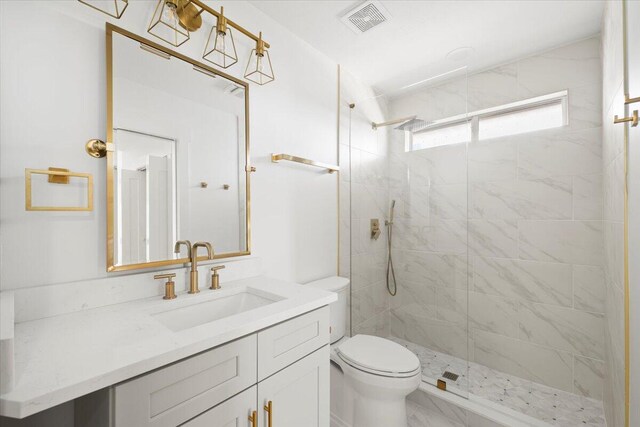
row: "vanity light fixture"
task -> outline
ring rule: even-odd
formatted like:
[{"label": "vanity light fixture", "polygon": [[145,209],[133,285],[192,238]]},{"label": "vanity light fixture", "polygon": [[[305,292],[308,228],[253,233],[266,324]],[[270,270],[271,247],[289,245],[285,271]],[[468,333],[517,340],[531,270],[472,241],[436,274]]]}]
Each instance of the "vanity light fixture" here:
[{"label": "vanity light fixture", "polygon": [[117,19],[118,19],[122,16],[128,5],[128,0],[78,0],[79,2],[84,4],[92,8],[108,15]]},{"label": "vanity light fixture", "polygon": [[[269,52],[270,44],[262,39],[262,33],[257,36],[237,23],[227,18],[222,7],[219,12],[205,4],[203,0],[158,0],[148,28],[148,33],[176,47],[180,46],[190,39],[190,32],[194,32],[201,28],[203,21],[202,15],[204,11],[217,18],[216,26],[211,29],[203,54],[203,59],[225,69],[238,62],[238,59],[233,32],[236,31],[256,42],[256,47],[252,51],[244,74],[245,78],[260,85],[267,84],[275,79]],[[128,5],[128,0],[77,0],[80,2],[116,18],[120,18]]]},{"label": "vanity light fixture", "polygon": [[217,25],[211,29],[204,51],[203,58],[208,61],[223,68],[227,68],[234,64],[238,61],[232,30],[227,24],[227,20],[224,16],[224,8],[221,6],[220,14],[217,18]]},{"label": "vanity light fixture", "polygon": [[262,34],[260,31],[259,37],[256,43],[256,48],[252,50],[245,72],[244,77],[251,81],[260,85],[266,84],[274,80],[274,75],[269,53],[265,48],[265,44],[262,38]]},{"label": "vanity light fixture", "polygon": [[189,0],[159,0],[148,29],[149,33],[174,46],[178,47],[190,39],[189,30],[185,28],[181,25],[180,16],[184,14],[186,4]]}]

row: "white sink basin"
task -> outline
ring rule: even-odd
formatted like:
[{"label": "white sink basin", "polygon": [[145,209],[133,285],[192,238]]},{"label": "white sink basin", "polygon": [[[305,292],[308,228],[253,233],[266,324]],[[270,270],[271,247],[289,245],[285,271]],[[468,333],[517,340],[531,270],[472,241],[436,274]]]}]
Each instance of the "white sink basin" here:
[{"label": "white sink basin", "polygon": [[173,331],[180,331],[218,320],[265,306],[274,303],[283,299],[282,297],[261,291],[257,291],[250,288],[246,288],[237,293],[171,310],[158,313],[153,315],[158,321]]}]

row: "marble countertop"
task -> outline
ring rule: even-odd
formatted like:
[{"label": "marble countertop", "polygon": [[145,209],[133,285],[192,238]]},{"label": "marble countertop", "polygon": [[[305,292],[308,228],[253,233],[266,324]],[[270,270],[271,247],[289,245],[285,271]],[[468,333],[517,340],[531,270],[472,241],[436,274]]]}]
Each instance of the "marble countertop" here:
[{"label": "marble countertop", "polygon": [[[338,298],[335,294],[308,286],[303,286],[264,277],[255,277],[223,284],[223,289],[216,291],[205,289],[196,295],[180,294],[176,300],[166,301],[158,297],[150,298],[15,324],[14,335],[15,376],[13,390],[0,396],[0,415],[22,418],[168,364],[331,303]],[[283,299],[261,307],[177,332],[173,331],[159,321],[154,314],[235,294],[244,288],[274,294]]]}]

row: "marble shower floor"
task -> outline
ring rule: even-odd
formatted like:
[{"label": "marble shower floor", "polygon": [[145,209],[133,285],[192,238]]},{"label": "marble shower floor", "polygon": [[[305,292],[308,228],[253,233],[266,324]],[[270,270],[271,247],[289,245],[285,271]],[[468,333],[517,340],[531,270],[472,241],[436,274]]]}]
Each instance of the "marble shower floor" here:
[{"label": "marble shower floor", "polygon": [[[421,362],[424,376],[434,380],[441,378],[445,370],[460,375],[455,384],[463,396],[467,391],[477,396],[556,426],[569,427],[606,427],[602,402],[549,387],[492,369],[485,366],[431,350],[413,343],[392,336],[390,339],[404,346],[416,354]],[[452,380],[447,380],[449,388],[453,386]]]}]

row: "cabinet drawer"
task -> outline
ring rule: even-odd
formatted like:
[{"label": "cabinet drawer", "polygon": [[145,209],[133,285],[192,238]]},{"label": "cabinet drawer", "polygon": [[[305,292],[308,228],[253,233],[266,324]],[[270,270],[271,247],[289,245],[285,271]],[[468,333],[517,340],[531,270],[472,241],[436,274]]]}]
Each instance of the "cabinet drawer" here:
[{"label": "cabinet drawer", "polygon": [[329,308],[326,306],[269,328],[258,333],[258,348],[260,355],[258,362],[258,377],[259,381],[282,369],[329,343]]},{"label": "cabinet drawer", "polygon": [[115,415],[115,427],[134,426],[173,427],[188,420],[256,383],[257,347],[255,334],[207,351],[151,373],[118,385],[114,387]]},{"label": "cabinet drawer", "polygon": [[224,402],[182,425],[181,427],[218,427],[241,426],[250,426],[249,418],[254,410],[258,413],[256,404],[257,396],[257,386],[254,386],[249,389]]}]

